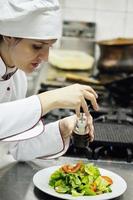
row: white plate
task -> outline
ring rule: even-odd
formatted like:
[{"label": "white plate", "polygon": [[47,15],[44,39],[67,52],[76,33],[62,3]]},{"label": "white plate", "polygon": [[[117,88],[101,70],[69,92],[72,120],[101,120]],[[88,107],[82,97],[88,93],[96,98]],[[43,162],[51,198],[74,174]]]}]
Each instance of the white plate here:
[{"label": "white plate", "polygon": [[33,180],[34,185],[39,189],[44,192],[55,197],[56,197],[64,199],[72,200],[76,199],[77,200],[105,200],[115,198],[123,194],[125,191],[127,187],[127,185],[124,179],[115,173],[112,172],[108,170],[102,169],[104,168],[99,168],[101,175],[105,175],[110,177],[113,181],[113,183],[111,187],[112,191],[111,193],[107,193],[94,196],[87,196],[73,197],[72,195],[66,194],[60,194],[54,191],[54,190],[48,183],[51,175],[55,170],[60,169],[58,168],[62,166],[55,166],[47,168],[46,168],[39,171],[34,175]]}]

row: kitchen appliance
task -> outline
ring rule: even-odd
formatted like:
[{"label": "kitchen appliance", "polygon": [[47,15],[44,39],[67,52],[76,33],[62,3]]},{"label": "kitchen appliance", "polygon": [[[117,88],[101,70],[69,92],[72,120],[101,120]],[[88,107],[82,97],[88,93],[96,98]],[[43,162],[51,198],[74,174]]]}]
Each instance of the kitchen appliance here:
[{"label": "kitchen appliance", "polygon": [[60,48],[62,49],[75,50],[79,50],[87,53],[94,57],[95,57],[95,37],[96,27],[96,23],[92,22],[73,21],[71,21],[65,20],[64,22],[63,20],[63,27],[62,37],[60,43]]},{"label": "kitchen appliance", "polygon": [[124,73],[122,72],[129,73],[133,73],[133,38],[115,38],[117,39],[98,41],[97,43],[100,49],[100,56],[97,63],[97,68],[99,69],[100,73]]},{"label": "kitchen appliance", "polygon": [[127,108],[125,107],[133,107],[133,74],[132,74],[130,75],[129,75],[123,78],[118,79],[120,80],[115,80],[109,83],[105,84],[105,86],[110,92],[112,97],[115,101],[117,105]]}]

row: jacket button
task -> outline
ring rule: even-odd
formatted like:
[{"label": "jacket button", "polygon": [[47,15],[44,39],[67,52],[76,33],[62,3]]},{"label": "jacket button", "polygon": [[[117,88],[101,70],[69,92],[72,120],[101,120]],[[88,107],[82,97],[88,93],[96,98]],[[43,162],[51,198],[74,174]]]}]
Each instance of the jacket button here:
[{"label": "jacket button", "polygon": [[7,91],[10,91],[10,87],[7,87]]}]

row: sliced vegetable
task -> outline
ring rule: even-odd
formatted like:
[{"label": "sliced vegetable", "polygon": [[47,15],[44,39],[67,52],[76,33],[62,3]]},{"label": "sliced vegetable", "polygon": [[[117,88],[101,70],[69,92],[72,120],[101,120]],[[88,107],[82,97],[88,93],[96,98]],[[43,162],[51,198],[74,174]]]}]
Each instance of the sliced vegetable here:
[{"label": "sliced vegetable", "polygon": [[53,173],[50,178],[49,183],[50,186],[53,187],[56,192],[66,194],[70,194],[73,196],[91,196],[98,195],[104,193],[112,192],[111,187],[110,187],[113,183],[112,179],[110,177],[101,175],[98,167],[92,163],[90,163],[84,164],[83,162],[79,162],[75,165],[71,165],[69,164],[64,165]]},{"label": "sliced vegetable", "polygon": [[74,166],[70,165],[66,165],[62,166],[62,170],[67,173],[73,173],[77,172],[80,168],[81,167],[81,163],[80,162],[78,163]]},{"label": "sliced vegetable", "polygon": [[95,193],[97,189],[97,186],[95,182],[94,182],[91,187],[91,188]]},{"label": "sliced vegetable", "polygon": [[112,179],[110,177],[106,176],[101,176],[102,178],[106,180],[109,184],[110,185],[114,184],[113,183]]}]

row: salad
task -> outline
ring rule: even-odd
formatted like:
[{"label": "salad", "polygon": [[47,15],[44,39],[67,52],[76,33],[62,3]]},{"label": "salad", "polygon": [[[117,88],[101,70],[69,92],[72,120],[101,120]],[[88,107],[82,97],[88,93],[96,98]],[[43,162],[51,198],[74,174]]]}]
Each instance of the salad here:
[{"label": "salad", "polygon": [[112,192],[111,187],[110,187],[113,183],[112,179],[110,177],[101,175],[99,170],[97,166],[92,163],[88,163],[86,164],[82,162],[78,162],[77,164],[73,165],[68,165],[70,164],[64,165],[57,170],[51,175],[49,180],[49,184],[56,192],[64,194],[70,194],[73,196],[82,196],[87,195],[89,196],[94,195],[92,196],[97,195],[105,193]]}]

